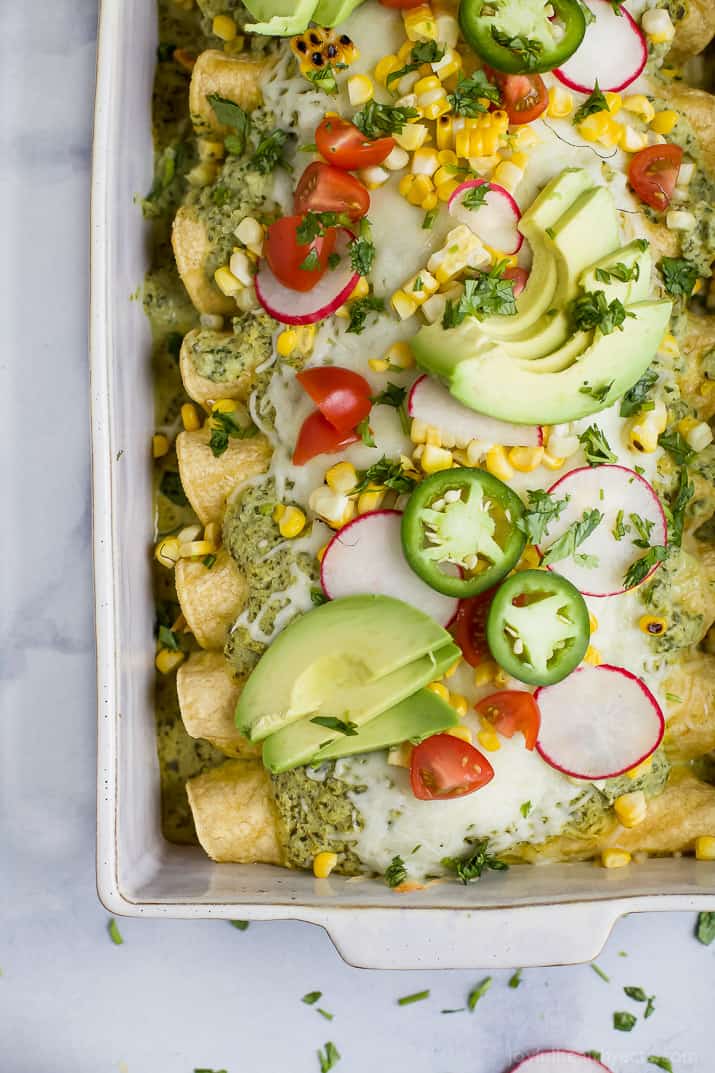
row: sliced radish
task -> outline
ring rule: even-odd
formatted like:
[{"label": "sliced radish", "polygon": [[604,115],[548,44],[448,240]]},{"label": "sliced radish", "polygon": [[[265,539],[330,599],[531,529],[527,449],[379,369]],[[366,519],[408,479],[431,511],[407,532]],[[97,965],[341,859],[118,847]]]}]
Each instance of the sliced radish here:
[{"label": "sliced radish", "polygon": [[[464,181],[454,191],[449,199],[448,206],[450,214],[456,219],[465,224],[487,245],[499,251],[510,255],[518,252],[523,242],[523,237],[517,228],[521,213],[515,200],[505,188],[481,179]],[[481,185],[487,185],[489,189],[482,206],[476,209],[469,209],[463,203],[465,194],[470,190]]]},{"label": "sliced radish", "polygon": [[541,714],[541,723],[536,748],[549,765],[573,777],[591,780],[615,777],[637,766],[653,753],[663,738],[665,720],[659,704],[644,682],[625,668],[603,664],[579,668],[561,682],[537,689],[535,695]]},{"label": "sliced radish", "polygon": [[349,253],[349,244],[355,238],[347,229],[343,229],[336,242],[335,251],[341,258],[339,265],[334,269],[329,269],[318,283],[310,291],[300,292],[287,287],[276,278],[265,259],[261,260],[258,272],[254,280],[257,299],[268,314],[281,323],[299,325],[314,323],[331,315],[348,299],[361,277],[352,268]]},{"label": "sliced radish", "polygon": [[509,1073],[555,1073],[604,1073],[612,1073],[609,1069],[599,1061],[591,1057],[568,1050],[548,1050],[531,1055],[514,1066]]},{"label": "sliced radish", "polygon": [[411,417],[441,431],[445,436],[451,435],[458,446],[463,447],[475,439],[487,444],[499,444],[509,446],[539,446],[543,444],[543,433],[540,426],[521,425],[511,424],[479,414],[458,402],[442,384],[428,375],[423,375],[414,384],[408,397],[408,412]]},{"label": "sliced radish", "polygon": [[401,537],[401,511],[383,510],[363,514],[339,530],[331,540],[323,556],[321,567],[321,582],[326,595],[331,599],[358,594],[369,593],[395,597],[428,614],[443,626],[448,626],[456,615],[459,600],[439,593],[427,585],[410,569],[403,555]]},{"label": "sliced radish", "polygon": [[597,81],[601,91],[620,92],[639,77],[646,64],[648,53],[645,37],[625,6],[619,5],[617,12],[608,0],[583,0],[596,19],[587,26],[583,40],[576,52],[559,68],[552,72],[560,81],[575,91],[590,94],[594,88]]},{"label": "sliced radish", "polygon": [[[596,557],[598,564],[590,567],[580,564],[573,556],[554,562],[552,569],[572,582],[584,595],[596,597],[614,596],[625,592],[624,579],[627,569],[647,551],[633,543],[641,537],[630,515],[636,516],[647,530],[649,544],[666,546],[667,542],[667,523],[660,500],[650,483],[626,466],[606,465],[573,469],[549,488],[549,493],[559,499],[569,496],[569,501],[556,521],[547,527],[547,540],[539,550],[543,553],[587,510],[597,508],[604,517],[591,535],[577,549],[577,553]],[[621,527],[627,528],[619,540],[616,535]],[[656,563],[646,577],[651,576],[660,564]]]}]

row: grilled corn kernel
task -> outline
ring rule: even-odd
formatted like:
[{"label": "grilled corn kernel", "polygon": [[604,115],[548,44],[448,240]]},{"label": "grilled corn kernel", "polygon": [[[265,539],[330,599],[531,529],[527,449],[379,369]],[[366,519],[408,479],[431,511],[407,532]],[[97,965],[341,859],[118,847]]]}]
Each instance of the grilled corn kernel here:
[{"label": "grilled corn kernel", "polygon": [[350,494],[358,483],[357,473],[355,468],[350,462],[342,461],[330,467],[325,474],[325,481],[329,488],[336,492],[344,494]]},{"label": "grilled corn kernel", "polygon": [[644,453],[651,453],[655,452],[658,446],[658,441],[659,433],[657,427],[653,421],[648,420],[649,414],[645,414],[642,418],[637,418],[632,421],[628,429],[627,435],[630,446],[637,451]]},{"label": "grilled corn kernel", "polygon": [[389,363],[384,359],[370,358],[372,359],[368,359],[368,365],[374,372],[383,373],[389,371]]},{"label": "grilled corn kernel", "polygon": [[547,114],[553,118],[564,118],[570,115],[573,110],[574,104],[574,99],[572,94],[558,83],[549,90],[549,101],[547,109]]},{"label": "grilled corn kernel", "polygon": [[156,669],[162,674],[166,675],[171,673],[176,670],[186,657],[184,651],[177,651],[163,648],[156,654],[155,661]]},{"label": "grilled corn kernel", "polygon": [[422,4],[411,9],[403,10],[402,14],[406,36],[411,41],[417,41],[436,40],[437,34],[437,26],[431,8],[428,4]]},{"label": "grilled corn kernel", "polygon": [[181,408],[181,418],[184,429],[188,431],[195,431],[201,428],[201,419],[195,406],[191,403],[185,403]]},{"label": "grilled corn kernel", "polygon": [[426,686],[425,688],[439,697],[448,704],[450,700],[449,691],[445,685],[438,681],[433,681]]},{"label": "grilled corn kernel", "polygon": [[564,466],[566,459],[553,454],[549,450],[545,450],[542,459],[542,464],[548,469],[554,471],[561,469]]},{"label": "grilled corn kernel", "polygon": [[287,539],[292,539],[297,537],[303,532],[306,522],[306,517],[303,511],[294,506],[288,506],[279,521],[279,530],[282,536]]},{"label": "grilled corn kernel", "polygon": [[494,730],[483,729],[477,733],[477,739],[480,745],[486,750],[492,752],[500,750],[501,744],[498,735]]},{"label": "grilled corn kernel", "polygon": [[160,541],[156,546],[155,551],[155,558],[157,562],[168,569],[173,569],[180,556],[180,545],[177,537],[170,537]]},{"label": "grilled corn kernel", "polygon": [[169,441],[166,435],[162,434],[155,434],[152,439],[152,452],[153,458],[157,459],[166,455],[169,450]]},{"label": "grilled corn kernel", "polygon": [[370,484],[367,489],[358,496],[357,505],[358,514],[364,514],[380,509],[386,493],[386,489],[380,485]]},{"label": "grilled corn kernel", "polygon": [[415,363],[414,358],[409,343],[405,341],[401,341],[392,345],[386,352],[384,357],[388,362],[391,367],[403,370],[411,369]]},{"label": "grilled corn kernel", "polygon": [[407,123],[403,128],[401,132],[394,132],[393,137],[398,146],[407,151],[414,151],[419,148],[425,143],[428,133],[428,128],[422,123],[414,122],[416,123]]},{"label": "grilled corn kernel", "polygon": [[628,770],[625,775],[632,780],[636,780],[646,773],[650,768],[652,764],[652,755],[633,768]]},{"label": "grilled corn kernel", "polygon": [[591,634],[597,631],[599,627],[598,621],[595,615],[591,612],[589,612],[589,629]]},{"label": "grilled corn kernel", "polygon": [[242,284],[233,274],[227,266],[220,266],[214,273],[214,281],[221,292],[228,297],[235,297],[242,288]]},{"label": "grilled corn kernel", "polygon": [[493,682],[499,669],[493,660],[485,660],[477,665],[474,670],[474,684],[476,688],[480,688]]},{"label": "grilled corn kernel", "polygon": [[447,734],[470,744],[472,744],[472,734],[468,726],[464,725],[459,725],[448,728],[445,732]]},{"label": "grilled corn kernel", "polygon": [[349,77],[347,81],[347,88],[349,100],[352,105],[356,107],[363,105],[372,100],[374,93],[374,85],[371,78],[365,74],[357,74]]},{"label": "grilled corn kernel", "polygon": [[695,856],[697,860],[706,861],[715,861],[715,836],[698,836],[695,841]]},{"label": "grilled corn kernel", "polygon": [[335,852],[321,851],[313,858],[313,873],[316,878],[320,879],[324,879],[328,877],[334,869],[338,861],[338,856]]},{"label": "grilled corn kernel", "polygon": [[626,866],[630,863],[632,858],[630,853],[624,850],[615,849],[604,849],[601,858],[602,867],[610,869],[615,868],[620,868]]},{"label": "grilled corn kernel", "polygon": [[237,31],[237,27],[233,17],[223,14],[214,17],[212,23],[212,31],[215,36],[226,42],[230,42],[236,37]]},{"label": "grilled corn kernel", "polygon": [[432,254],[427,265],[429,272],[433,274],[439,284],[444,284],[456,276],[466,268],[478,268],[490,263],[491,258],[479,238],[463,223],[448,233],[443,247]]},{"label": "grilled corn kernel", "polygon": [[425,473],[430,474],[451,468],[453,463],[453,457],[451,451],[441,447],[427,444],[420,460],[421,468]]},{"label": "grilled corn kernel", "polygon": [[457,713],[460,718],[464,718],[468,711],[468,703],[464,695],[452,693],[450,697],[450,703]]},{"label": "grilled corn kernel", "polygon": [[635,791],[618,796],[614,802],[614,810],[619,821],[624,827],[631,828],[643,822],[647,813],[647,801],[643,791]]},{"label": "grilled corn kernel", "polygon": [[661,617],[649,615],[642,615],[639,620],[639,627],[641,631],[651,636],[659,636],[666,632],[667,628],[667,620]]},{"label": "grilled corn kernel", "polygon": [[519,472],[529,473],[538,468],[543,459],[544,451],[544,447],[528,447],[518,446],[510,449],[508,453],[508,462]]},{"label": "grilled corn kernel", "polygon": [[486,462],[485,467],[488,472],[502,480],[506,481],[514,477],[514,471],[507,457],[506,452],[504,447],[500,445],[495,445],[488,450],[486,454]]},{"label": "grilled corn kernel", "polygon": [[293,353],[297,345],[297,332],[293,329],[285,329],[279,333],[276,342],[276,349],[279,356],[287,358]]},{"label": "grilled corn kernel", "polygon": [[584,662],[594,666],[598,666],[603,662],[600,651],[590,644],[584,656]]}]

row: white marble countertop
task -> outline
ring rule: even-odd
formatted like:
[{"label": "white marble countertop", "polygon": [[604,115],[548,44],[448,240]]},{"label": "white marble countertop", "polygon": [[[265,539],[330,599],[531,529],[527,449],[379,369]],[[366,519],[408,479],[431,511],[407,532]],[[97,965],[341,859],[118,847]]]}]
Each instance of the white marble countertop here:
[{"label": "white marble countertop", "polygon": [[[370,1068],[404,1073],[502,1073],[518,1053],[540,1046],[597,1048],[616,1073],[646,1073],[648,1054],[669,1056],[677,1073],[713,1073],[712,1017],[715,953],[693,940],[693,915],[655,915],[627,918],[618,925],[598,963],[612,978],[608,984],[586,966],[525,972],[519,990],[507,988],[508,973],[499,973],[474,1013],[440,1014],[443,1008],[459,1007],[485,972],[369,973],[343,965],[323,932],[303,924],[254,924],[243,934],[223,922],[119,921],[125,944],[113,946],[94,887],[95,697],[90,542],[87,371],[88,197],[96,16],[96,0],[46,0],[30,5],[1,0],[0,64],[3,110],[0,161],[2,340],[0,347],[0,498],[5,514],[0,586],[0,1072],[11,1073],[188,1073],[199,1068],[233,1073],[318,1073],[317,1049],[332,1039],[342,1055],[336,1073],[361,1073]],[[627,1035],[612,1029],[613,1010],[643,1011],[622,993],[622,985],[637,985],[656,995],[656,1012]],[[317,988],[335,1019],[329,1023],[299,998]],[[432,996],[422,1003],[399,1008],[397,997],[427,988]]]}]

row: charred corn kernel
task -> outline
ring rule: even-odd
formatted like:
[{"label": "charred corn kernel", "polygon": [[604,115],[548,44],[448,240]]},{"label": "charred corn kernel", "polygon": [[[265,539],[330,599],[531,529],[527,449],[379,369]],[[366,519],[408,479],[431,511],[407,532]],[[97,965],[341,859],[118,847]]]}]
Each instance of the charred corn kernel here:
[{"label": "charred corn kernel", "polygon": [[347,88],[349,100],[352,105],[356,107],[363,105],[372,100],[374,93],[374,85],[371,78],[365,74],[357,74],[349,77],[347,81]]},{"label": "charred corn kernel", "polygon": [[221,398],[223,399],[216,400],[211,407],[212,413],[232,413],[236,411],[237,407],[236,400],[228,398]]},{"label": "charred corn kernel", "polygon": [[199,159],[202,161],[219,161],[224,158],[225,150],[224,142],[201,139],[198,142]]},{"label": "charred corn kernel", "polygon": [[437,34],[437,26],[431,8],[429,4],[422,4],[411,9],[403,10],[402,14],[406,36],[411,41],[417,41],[436,40]]},{"label": "charred corn kernel", "polygon": [[627,430],[627,436],[629,444],[633,449],[643,453],[654,453],[658,446],[659,431],[655,422],[649,419],[650,415],[646,414],[641,418],[634,418]]},{"label": "charred corn kernel", "polygon": [[387,167],[380,165],[373,165],[360,170],[358,174],[364,185],[371,189],[377,189],[386,183],[390,177],[390,172]]},{"label": "charred corn kernel", "polygon": [[370,288],[368,282],[364,277],[360,277],[349,297],[352,300],[366,297],[369,293]]},{"label": "charred corn kernel", "polygon": [[397,131],[392,135],[400,149],[407,149],[408,152],[412,152],[424,145],[427,137],[427,129],[423,123],[406,123],[402,130],[398,134]]},{"label": "charred corn kernel", "polygon": [[485,660],[477,665],[474,670],[474,684],[476,688],[480,688],[493,682],[499,669],[493,660]]},{"label": "charred corn kernel", "polygon": [[352,464],[346,461],[342,461],[330,467],[325,474],[325,482],[333,491],[345,494],[351,493],[354,489],[358,482],[357,472]]},{"label": "charred corn kernel", "polygon": [[457,713],[460,718],[464,718],[468,711],[468,703],[464,695],[451,693],[450,698],[450,703]]},{"label": "charred corn kernel", "polygon": [[280,332],[276,340],[276,349],[279,356],[288,358],[293,353],[297,345],[297,332],[293,329],[286,329]]},{"label": "charred corn kernel", "polygon": [[598,666],[603,662],[601,654],[599,650],[593,646],[589,645],[584,656],[584,662],[594,666]]},{"label": "charred corn kernel", "polygon": [[402,321],[407,319],[417,311],[418,305],[414,298],[408,295],[402,290],[397,290],[391,297],[390,301],[394,311]]},{"label": "charred corn kernel", "polygon": [[156,546],[154,556],[157,562],[168,569],[172,569],[180,557],[180,543],[176,537],[170,537],[159,541]]},{"label": "charred corn kernel", "polygon": [[547,114],[553,118],[563,118],[569,116],[573,110],[574,104],[574,100],[573,95],[560,84],[557,84],[549,90],[549,100],[547,108]]},{"label": "charred corn kernel", "polygon": [[666,136],[671,133],[678,121],[679,117],[677,112],[671,109],[666,109],[655,114],[650,124],[651,130],[658,134]]},{"label": "charred corn kernel", "polygon": [[197,54],[187,49],[175,49],[173,55],[173,60],[184,70],[188,72],[193,71],[197,58]]},{"label": "charred corn kernel", "polygon": [[328,877],[334,869],[338,861],[338,855],[333,852],[323,851],[316,854],[313,860],[313,873],[316,878],[320,879],[324,879]]},{"label": "charred corn kernel", "polygon": [[415,361],[409,343],[405,341],[401,341],[393,344],[385,353],[384,358],[388,361],[389,365],[397,368],[401,370],[406,370],[414,367]]},{"label": "charred corn kernel", "polygon": [[358,496],[357,505],[358,514],[364,514],[380,509],[386,493],[386,489],[382,486],[374,484],[370,484],[367,489]]},{"label": "charred corn kernel", "polygon": [[545,450],[542,459],[542,464],[548,469],[554,471],[561,469],[564,465],[567,459],[554,454],[547,450]]},{"label": "charred corn kernel", "polygon": [[442,59],[431,63],[432,70],[441,82],[445,82],[451,77],[458,73],[462,68],[462,58],[455,48],[451,47],[446,47]]},{"label": "charred corn kernel", "polygon": [[408,742],[404,742],[389,748],[387,759],[388,765],[406,768],[411,767],[412,745]]},{"label": "charred corn kernel", "polygon": [[185,403],[181,408],[181,417],[183,426],[186,431],[195,431],[201,428],[201,419],[195,406],[191,403]]},{"label": "charred corn kernel", "polygon": [[218,547],[221,541],[221,526],[216,522],[211,522],[206,525],[204,531],[204,539],[211,542],[217,547]]},{"label": "charred corn kernel", "polygon": [[517,471],[528,473],[533,472],[542,462],[544,451],[544,447],[528,447],[518,446],[510,449],[508,453],[508,461]]},{"label": "charred corn kernel", "polygon": [[626,772],[626,776],[632,780],[636,780],[646,773],[650,768],[652,764],[652,755],[642,762]]},{"label": "charred corn kernel", "polygon": [[595,615],[591,612],[589,612],[589,625],[590,633],[595,633],[598,629],[599,624]]},{"label": "charred corn kernel", "polygon": [[667,619],[658,616],[644,615],[639,620],[639,627],[643,633],[653,636],[659,636],[666,632],[667,628]]},{"label": "charred corn kernel", "polygon": [[646,33],[653,43],[664,43],[672,40],[675,34],[675,29],[669,13],[666,9],[660,8],[658,9],[650,9],[644,12],[641,21],[642,30]]},{"label": "charred corn kernel", "polygon": [[306,517],[303,511],[294,506],[287,506],[284,511],[278,522],[279,529],[281,536],[287,539],[292,539],[298,536],[303,532],[306,522]]},{"label": "charred corn kernel", "polygon": [[488,472],[502,480],[506,481],[514,477],[514,471],[507,457],[506,451],[504,447],[500,445],[495,445],[488,450],[486,454],[486,462],[485,467]]},{"label": "charred corn kernel", "polygon": [[399,171],[404,169],[410,162],[409,153],[396,144],[383,162],[384,168],[390,171]]},{"label": "charred corn kernel", "polygon": [[637,116],[646,123],[650,123],[655,115],[655,110],[650,100],[643,94],[630,94],[623,98],[622,105],[625,110]]},{"label": "charred corn kernel", "polygon": [[[698,421],[695,419],[685,419],[679,423],[678,428],[683,435],[689,447],[696,452],[700,452],[710,445],[713,441],[713,433],[708,423],[704,421]],[[687,422],[689,426],[685,432],[681,427]]]},{"label": "charred corn kernel", "polygon": [[638,152],[647,146],[648,142],[648,138],[646,134],[629,125],[623,125],[620,143],[620,148],[625,152],[633,153]]},{"label": "charred corn kernel", "polygon": [[697,221],[693,213],[686,210],[669,210],[666,215],[666,227],[670,230],[687,232],[693,230],[696,226]]},{"label": "charred corn kernel", "polygon": [[[453,141],[453,119],[449,114],[444,114],[437,118],[435,135],[438,149],[443,151],[451,149]],[[456,164],[456,153],[454,162]]]},{"label": "charred corn kernel", "polygon": [[180,544],[180,558],[192,559],[193,558],[204,557],[211,554],[215,554],[217,548],[211,541],[203,540],[193,540]]},{"label": "charred corn kernel", "polygon": [[450,107],[446,91],[437,75],[430,75],[418,80],[413,87],[417,100],[417,108],[426,119],[433,120],[448,112]]},{"label": "charred corn kernel", "polygon": [[695,856],[697,860],[706,861],[715,861],[715,836],[700,836],[695,839]]},{"label": "charred corn kernel", "polygon": [[426,442],[429,429],[429,426],[422,420],[416,418],[412,420],[410,431],[410,437],[412,442],[416,444],[422,444]]},{"label": "charred corn kernel", "polygon": [[491,752],[498,751],[501,745],[498,735],[493,729],[483,729],[477,733],[477,739],[480,745],[486,750]]},{"label": "charred corn kernel", "polygon": [[368,359],[368,365],[374,372],[383,373],[389,371],[389,363],[384,359],[370,358],[372,359]]},{"label": "charred corn kernel", "polygon": [[154,434],[152,441],[152,452],[153,458],[157,459],[166,455],[169,450],[169,441],[167,436],[163,434]]},{"label": "charred corn kernel", "polygon": [[331,29],[314,26],[305,32],[292,38],[290,42],[291,49],[298,60],[301,72],[307,76],[312,72],[324,70],[327,64],[334,64],[339,67],[350,66],[359,56],[359,51],[349,36]]},{"label": "charred corn kernel", "polygon": [[453,459],[452,452],[448,449],[429,444],[425,445],[423,453],[420,460],[420,464],[423,472],[430,474],[451,468],[453,463]]},{"label": "charred corn kernel", "polygon": [[643,791],[635,791],[618,796],[614,802],[614,810],[619,821],[624,827],[631,828],[643,822],[647,813],[647,801]]},{"label": "charred corn kernel", "polygon": [[386,88],[388,76],[398,71],[404,66],[397,56],[390,54],[381,58],[378,62],[374,70],[374,76],[377,82]]},{"label": "charred corn kernel", "polygon": [[242,284],[233,274],[227,266],[220,266],[214,273],[214,281],[221,292],[228,297],[235,297],[242,288]]},{"label": "charred corn kernel", "polygon": [[523,168],[519,167],[511,160],[502,162],[496,167],[493,178],[495,182],[511,192],[513,192],[519,184],[524,174]]},{"label": "charred corn kernel", "polygon": [[309,499],[309,508],[332,528],[337,529],[341,527],[351,520],[355,513],[355,503],[349,497],[342,493],[335,492],[325,484],[311,492]]},{"label": "charred corn kernel", "polygon": [[631,862],[632,858],[630,853],[624,850],[613,848],[602,851],[601,862],[603,867],[609,869],[618,868],[626,866]]},{"label": "charred corn kernel", "polygon": [[424,175],[432,177],[439,167],[438,151],[432,147],[422,147],[414,152],[411,163],[411,173],[414,175]]},{"label": "charred corn kernel", "polygon": [[450,700],[449,691],[445,685],[438,681],[433,681],[426,686],[425,688],[439,697],[448,704]]},{"label": "charred corn kernel", "polygon": [[464,725],[458,725],[449,728],[444,732],[449,735],[459,739],[472,745],[472,733],[468,726]]},{"label": "charred corn kernel", "polygon": [[155,661],[156,668],[161,674],[168,675],[178,668],[185,658],[185,653],[182,651],[176,651],[169,649],[163,648],[156,654]]},{"label": "charred corn kernel", "polygon": [[231,16],[223,14],[214,17],[212,23],[212,31],[215,36],[226,42],[230,42],[236,37],[237,31],[237,27],[235,22]]}]

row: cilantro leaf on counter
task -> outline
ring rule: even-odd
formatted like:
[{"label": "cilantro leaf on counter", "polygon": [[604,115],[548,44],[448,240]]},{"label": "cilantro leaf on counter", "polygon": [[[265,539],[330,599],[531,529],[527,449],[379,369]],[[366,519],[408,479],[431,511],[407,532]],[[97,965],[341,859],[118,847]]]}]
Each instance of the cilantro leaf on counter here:
[{"label": "cilantro leaf on counter", "polygon": [[540,489],[529,489],[527,493],[527,506],[523,515],[517,520],[516,525],[526,536],[529,543],[538,544],[542,541],[551,522],[556,520],[569,502],[570,496],[566,496],[562,499],[556,499],[552,494]]},{"label": "cilantro leaf on counter", "polygon": [[400,1006],[404,1006],[425,1000],[430,997],[430,990],[425,990],[420,992],[415,993],[398,998],[397,1003]]},{"label": "cilantro leaf on counter", "polygon": [[372,99],[352,117],[352,122],[367,138],[376,139],[384,135],[399,134],[409,120],[418,118],[419,114],[416,109],[409,107],[399,107],[379,103]]},{"label": "cilantro leaf on counter", "polygon": [[590,115],[603,111],[608,111],[608,103],[598,84],[598,80],[595,80],[594,88],[588,97],[573,115],[573,123],[577,124],[581,122]]},{"label": "cilantro leaf on counter", "polygon": [[622,326],[627,317],[634,318],[634,314],[626,310],[622,302],[616,298],[607,303],[605,292],[599,290],[587,292],[573,300],[570,307],[571,318],[575,329],[587,331],[598,329],[602,335],[610,334],[616,330],[623,330]]},{"label": "cilantro leaf on counter", "polygon": [[637,1022],[637,1017],[629,1012],[625,1011],[618,1011],[613,1013],[613,1026],[617,1031],[630,1032]]},{"label": "cilantro leaf on counter", "polygon": [[483,839],[474,844],[473,851],[462,858],[443,858],[441,863],[447,869],[454,872],[459,880],[465,885],[472,881],[480,878],[485,868],[492,870],[507,870],[509,865],[488,853],[488,839]]},{"label": "cilantro leaf on counter", "polygon": [[393,888],[401,885],[407,879],[407,872],[404,862],[401,857],[398,855],[393,858],[384,875],[385,882],[388,887]]},{"label": "cilantro leaf on counter", "polygon": [[349,720],[341,720],[335,717],[327,716],[315,716],[310,719],[311,723],[337,732],[346,736],[356,736],[358,732],[357,725]]},{"label": "cilantro leaf on counter", "polygon": [[606,983],[610,983],[610,978],[594,961],[590,965],[591,969]]},{"label": "cilantro leaf on counter", "polygon": [[335,1067],[341,1056],[334,1043],[328,1041],[322,1050],[318,1050],[317,1055],[319,1063],[320,1073],[330,1073]]},{"label": "cilantro leaf on counter", "polygon": [[665,449],[679,465],[685,465],[693,459],[695,453],[689,446],[681,434],[672,427],[659,435],[658,442],[659,446]]},{"label": "cilantro leaf on counter", "polygon": [[594,467],[617,461],[617,456],[611,449],[604,433],[597,425],[593,424],[577,437],[583,448],[585,457],[588,465]]},{"label": "cilantro leaf on counter", "polygon": [[658,380],[658,373],[650,367],[643,375],[625,394],[621,401],[619,412],[621,417],[628,417],[654,409],[655,404],[646,398]]},{"label": "cilantro leaf on counter", "polygon": [[124,941],[115,919],[112,919],[108,922],[107,929],[112,942],[116,945],[122,945]]},{"label": "cilantro leaf on counter", "polygon": [[501,95],[499,90],[494,84],[490,82],[483,70],[479,68],[469,77],[460,77],[455,89],[448,97],[452,114],[473,118],[487,111],[488,106],[483,101],[491,102],[497,105],[501,104]]},{"label": "cilantro leaf on counter", "polygon": [[668,549],[664,546],[656,545],[651,547],[645,555],[631,564],[626,573],[623,580],[624,588],[629,589],[635,587],[643,581],[657,563],[664,562],[668,555]]},{"label": "cilantro leaf on counter", "polygon": [[673,1068],[672,1063],[667,1057],[653,1055],[649,1055],[647,1058],[648,1063],[657,1067],[669,1073],[673,1073]]},{"label": "cilantro leaf on counter", "polygon": [[313,991],[307,993],[302,997],[301,1001],[305,1004],[310,1005],[314,1005],[322,996],[322,991]]},{"label": "cilantro leaf on counter", "polygon": [[700,943],[707,946],[711,945],[715,940],[715,911],[703,911],[698,914],[695,935]]},{"label": "cilantro leaf on counter", "polygon": [[648,1002],[648,997],[646,993],[642,988],[634,986],[623,986],[624,993],[630,998],[637,1002]]},{"label": "cilantro leaf on counter", "polygon": [[246,920],[229,920],[230,925],[240,931],[245,931],[249,929],[250,922]]},{"label": "cilantro leaf on counter", "polygon": [[509,988],[514,989],[518,988],[522,982],[521,978],[523,970],[520,968],[518,968],[509,979],[508,984]]},{"label": "cilantro leaf on counter", "polygon": [[492,977],[486,977],[483,981],[470,991],[467,1001],[467,1005],[470,1012],[473,1012],[478,1002],[488,991],[492,984]]},{"label": "cilantro leaf on counter", "polygon": [[673,297],[690,297],[698,277],[698,269],[696,265],[684,258],[677,258],[665,257],[658,263],[661,271],[666,292]]},{"label": "cilantro leaf on counter", "polygon": [[365,296],[367,297],[357,299],[349,304],[349,311],[350,317],[348,326],[345,332],[356,334],[360,334],[365,330],[368,315],[372,313],[379,314],[385,312],[385,304],[383,299],[372,295]]},{"label": "cilantro leaf on counter", "polygon": [[576,562],[585,567],[594,567],[599,564],[596,557],[577,553],[576,548],[582,544],[593,532],[603,519],[604,515],[597,508],[584,511],[580,519],[570,525],[566,531],[547,550],[542,561],[542,565],[549,565],[572,556]]}]

